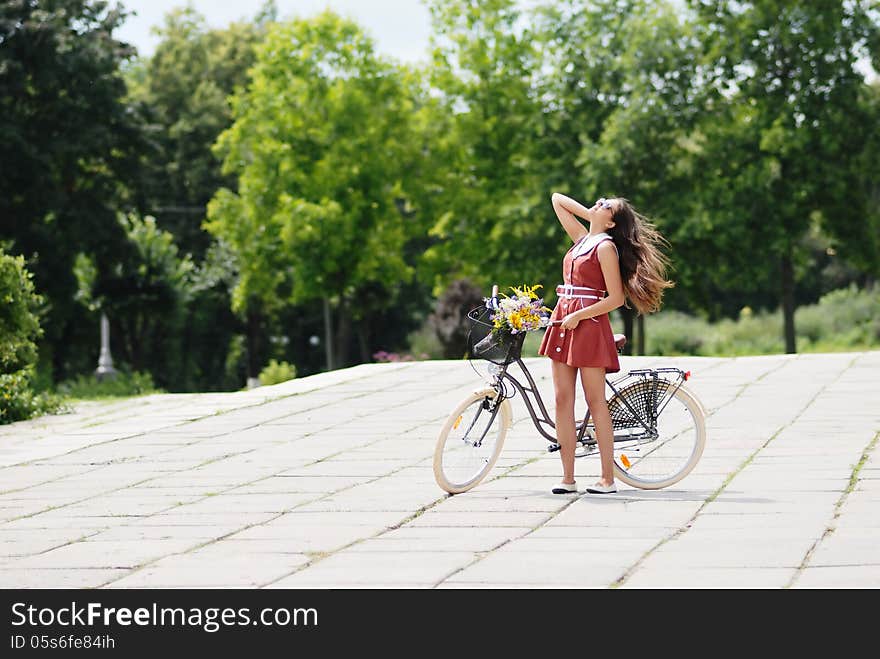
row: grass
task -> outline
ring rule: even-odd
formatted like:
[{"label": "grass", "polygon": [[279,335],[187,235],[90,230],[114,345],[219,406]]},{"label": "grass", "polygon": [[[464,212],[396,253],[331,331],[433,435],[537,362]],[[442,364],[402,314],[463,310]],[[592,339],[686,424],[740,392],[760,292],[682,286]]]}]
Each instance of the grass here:
[{"label": "grass", "polygon": [[163,393],[163,390],[156,388],[150,374],[146,372],[119,372],[116,377],[99,380],[92,374],[81,375],[61,383],[55,388],[58,394],[69,400],[104,400],[117,398],[141,396],[157,393]]}]

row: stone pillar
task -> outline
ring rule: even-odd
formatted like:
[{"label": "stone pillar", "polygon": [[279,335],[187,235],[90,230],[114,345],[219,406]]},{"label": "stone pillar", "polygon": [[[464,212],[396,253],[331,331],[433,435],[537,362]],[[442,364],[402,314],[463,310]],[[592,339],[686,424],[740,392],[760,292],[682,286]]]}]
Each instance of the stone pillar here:
[{"label": "stone pillar", "polygon": [[101,380],[114,378],[119,372],[114,368],[109,343],[109,321],[105,313],[101,311],[101,345],[98,366],[95,372],[97,379]]}]

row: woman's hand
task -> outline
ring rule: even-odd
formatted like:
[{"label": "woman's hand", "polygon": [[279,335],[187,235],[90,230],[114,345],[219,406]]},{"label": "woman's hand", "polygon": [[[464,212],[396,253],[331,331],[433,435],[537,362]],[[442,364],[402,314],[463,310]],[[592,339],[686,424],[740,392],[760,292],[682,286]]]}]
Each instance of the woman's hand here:
[{"label": "woman's hand", "polygon": [[582,319],[582,315],[581,311],[577,311],[566,315],[562,320],[560,324],[563,329],[568,330],[574,330]]}]

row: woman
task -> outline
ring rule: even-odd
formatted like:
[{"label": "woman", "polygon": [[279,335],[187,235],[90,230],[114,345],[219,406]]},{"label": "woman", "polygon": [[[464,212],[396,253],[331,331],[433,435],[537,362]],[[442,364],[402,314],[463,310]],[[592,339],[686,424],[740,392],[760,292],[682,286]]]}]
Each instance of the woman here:
[{"label": "woman", "polygon": [[[576,439],[574,416],[575,385],[578,371],[593,421],[601,457],[601,479],[585,490],[590,493],[616,493],[613,466],[613,431],[605,394],[605,374],[620,371],[615,343],[608,314],[625,303],[627,297],[640,314],[659,310],[664,290],[674,285],[664,277],[668,261],[659,248],[664,239],[624,198],[599,199],[590,209],[563,194],[553,193],[551,202],[558,219],[574,243],[563,259],[563,285],[557,287],[558,301],[550,320],[561,324],[548,326],[539,353],[551,357],[556,406],[555,421],[563,469],[562,482],[552,490],[554,494],[578,492],[574,476],[574,461]],[[576,217],[584,218],[589,224],[588,231]]]}]

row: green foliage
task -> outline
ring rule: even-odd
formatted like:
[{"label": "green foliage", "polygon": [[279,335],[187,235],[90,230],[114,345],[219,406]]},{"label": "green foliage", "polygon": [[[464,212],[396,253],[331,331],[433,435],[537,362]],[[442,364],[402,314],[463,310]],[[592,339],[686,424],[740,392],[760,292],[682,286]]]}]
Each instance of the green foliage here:
[{"label": "green foliage", "polygon": [[48,392],[35,393],[33,383],[33,368],[24,368],[11,373],[0,373],[0,425],[7,424],[43,415],[65,412],[69,409],[62,397]]},{"label": "green foliage", "polygon": [[49,394],[38,394],[34,392],[34,375],[37,358],[37,341],[42,333],[38,316],[42,303],[42,297],[36,293],[30,272],[26,269],[23,257],[7,255],[0,247],[0,425],[33,417],[43,413],[59,411],[62,407],[59,400]]},{"label": "green foliage", "polygon": [[[681,355],[730,356],[779,353],[784,351],[781,311],[755,313],[744,307],[738,319],[724,319],[714,323],[679,312],[664,311],[646,319],[647,330],[646,353],[652,355]],[[796,311],[796,324],[800,349],[807,352],[880,349],[880,316],[876,313],[880,306],[880,290],[861,290],[851,287],[826,294],[817,304],[803,306]]]},{"label": "green foliage", "polygon": [[[436,331],[428,323],[424,323],[423,325],[409,333],[406,339],[406,343],[409,347],[411,353],[420,356],[420,359],[445,359],[444,347],[437,335]],[[455,357],[463,356],[460,354]]]},{"label": "green foliage", "polygon": [[438,299],[433,312],[427,317],[426,324],[434,332],[442,347],[442,357],[446,359],[460,358],[467,350],[467,338],[470,327],[467,313],[473,309],[483,304],[484,295],[480,288],[467,279],[460,279],[452,282]]},{"label": "green foliage", "polygon": [[372,44],[355,25],[326,12],[310,21],[299,21],[273,26],[259,51],[250,88],[239,93],[234,100],[235,125],[221,136],[217,150],[225,156],[225,171],[239,173],[239,194],[222,189],[210,206],[208,228],[247,257],[253,250],[261,258],[242,263],[242,276],[236,291],[235,304],[242,309],[247,298],[256,297],[267,307],[277,302],[278,289],[288,285],[292,302],[306,301],[324,295],[344,295],[365,281],[398,281],[407,277],[407,269],[399,257],[404,233],[402,219],[395,203],[403,170],[408,105],[400,74],[374,54]]},{"label": "green foliage", "polygon": [[139,396],[165,392],[155,386],[151,375],[146,372],[133,372],[122,369],[115,377],[98,379],[92,374],[81,374],[58,385],[57,392],[68,399],[87,400],[107,398]]},{"label": "green foliage", "polygon": [[[817,220],[830,236],[850,245],[854,258],[877,271],[876,257],[867,255],[861,243],[876,244],[876,224],[864,221],[870,197],[852,192],[860,176],[855,165],[864,151],[865,139],[851,127],[871,122],[863,104],[864,77],[855,64],[878,29],[865,3],[842,1],[808,3],[785,0],[734,3],[694,2],[697,35],[704,48],[702,59],[706,93],[699,128],[700,141],[695,153],[698,194],[693,195],[701,227],[690,221],[676,235],[688,252],[705,254],[692,265],[706,274],[690,279],[699,287],[699,279],[717,289],[736,287],[749,296],[768,288],[776,293],[783,311],[787,352],[795,351],[795,265],[802,258],[803,238]],[[707,237],[701,242],[692,241],[691,236]]]},{"label": "green foliage", "polygon": [[802,341],[802,349],[810,351],[835,350],[854,348],[873,348],[880,345],[880,288],[876,287],[870,290],[860,290],[853,286],[825,294],[816,305],[803,306],[796,312],[796,323],[799,337]]},{"label": "green foliage", "polygon": [[[700,317],[668,309],[646,318],[646,354],[667,356],[688,355],[728,357],[763,354],[776,354],[784,352],[781,311],[755,312],[744,306],[737,319],[724,319],[712,322]],[[880,349],[880,289],[861,290],[851,286],[825,294],[817,303],[800,307],[795,314],[799,348],[804,352],[827,352],[873,350]],[[536,357],[544,332],[532,332],[527,335],[522,353],[524,357]]]},{"label": "green foliage", "polygon": [[20,256],[9,256],[0,247],[0,373],[13,373],[36,363],[37,355],[36,341],[42,334],[38,314],[43,299],[35,291],[32,274],[25,268],[24,258]]},{"label": "green foliage", "polygon": [[524,357],[539,357],[539,350],[545,331],[534,331],[527,334],[522,347],[521,354]]},{"label": "green foliage", "polygon": [[223,355],[224,360],[222,377],[226,385],[224,388],[234,390],[239,389],[247,379],[247,366],[246,362],[247,356],[246,341],[244,336],[240,334],[235,334],[230,337],[225,353]]},{"label": "green foliage", "polygon": [[646,320],[647,331],[646,354],[669,355],[685,355],[730,356],[752,354],[782,353],[781,320],[779,314],[745,314],[738,320],[725,319],[714,323],[680,312],[666,311]]},{"label": "green foliage", "polygon": [[281,383],[295,378],[298,373],[295,366],[285,361],[280,362],[274,359],[270,359],[269,363],[262,369],[259,376],[260,384],[266,386]]},{"label": "green foliage", "polygon": [[[202,229],[209,201],[220,188],[236,189],[236,176],[222,172],[221,163],[212,150],[219,134],[233,124],[229,96],[249,84],[249,70],[255,61],[255,49],[277,13],[268,1],[252,21],[235,22],[222,28],[209,28],[204,18],[190,6],[168,12],[154,56],[128,68],[129,99],[144,121],[151,149],[144,152],[143,173],[137,181],[137,191],[143,211],[156,218],[157,225],[174,236],[175,246],[193,262],[186,305],[177,307],[174,313],[157,316],[152,332],[167,337],[149,366],[162,385],[175,390],[236,390],[247,375],[225,369],[226,349],[235,334],[241,331],[241,320],[232,312],[230,299],[239,277],[237,253]],[[260,354],[254,344],[248,352],[258,361]]]},{"label": "green foliage", "polygon": [[77,297],[92,310],[98,308],[107,313],[111,323],[112,349],[115,357],[136,372],[152,367],[154,373],[163,375],[162,385],[166,386],[175,380],[169,371],[181,351],[180,341],[185,319],[185,311],[194,293],[193,280],[197,269],[188,255],[180,255],[172,234],[159,228],[154,217],[141,217],[138,213],[119,214],[118,222],[127,239],[125,249],[101,276],[95,277],[93,273],[100,268],[85,255],[77,256],[76,273],[81,286]]},{"label": "green foliage", "polygon": [[74,368],[86,354],[87,311],[74,300],[76,285],[72,272],[74,257],[82,251],[100,262],[117,250],[124,236],[113,220],[115,209],[128,202],[128,185],[136,176],[138,151],[144,144],[136,117],[124,104],[125,87],[120,68],[133,54],[133,49],[112,36],[126,14],[108,3],[91,0],[35,0],[27,2],[4,0],[0,5],[0,163],[0,240],[12,239],[11,250],[28,258],[35,283],[48,302],[44,340],[51,343],[55,370],[61,373]]},{"label": "green foliage", "polygon": [[550,212],[549,198],[552,191],[545,188],[543,151],[548,145],[539,139],[542,122],[542,107],[535,83],[540,74],[539,46],[524,14],[513,0],[436,0],[429,3],[432,19],[432,65],[427,74],[438,99],[436,106],[427,107],[436,131],[426,154],[442,166],[431,172],[431,189],[416,202],[432,214],[431,241],[421,260],[422,275],[433,284],[435,296],[455,279],[466,277],[485,288],[495,281],[546,281],[550,265],[560,257],[561,240]]},{"label": "green foliage", "polygon": [[220,133],[232,124],[232,115],[228,97],[248,84],[248,70],[255,61],[255,47],[265,33],[267,15],[253,22],[237,22],[220,29],[209,29],[203,16],[190,6],[171,10],[158,32],[160,39],[152,58],[138,62],[127,71],[130,101],[139,111],[150,135],[152,148],[144,162],[144,171],[137,184],[147,210],[167,230],[172,232],[181,248],[199,258],[209,246],[210,237],[201,227],[207,203],[219,187],[234,187],[234,180],[222,174],[220,164],[212,152],[213,145]]},{"label": "green foliage", "polygon": [[[170,390],[237,389],[271,357],[306,374],[325,367],[325,336],[332,334],[331,368],[405,352],[407,335],[413,354],[452,355],[459,309],[425,320],[450,284],[468,276],[481,290],[498,281],[534,281],[552,289],[567,240],[551,210],[549,195],[558,190],[588,203],[594,196],[625,195],[669,237],[675,285],[666,298],[669,310],[689,311],[700,317],[664,312],[647,320],[649,347],[664,354],[738,354],[779,350],[781,329],[804,350],[876,344],[876,325],[866,319],[871,305],[855,288],[818,301],[822,293],[854,283],[868,291],[880,274],[880,131],[854,129],[880,124],[880,84],[866,84],[857,61],[869,55],[880,66],[877,2],[768,0],[739,2],[618,0],[428,0],[433,28],[428,63],[418,69],[386,61],[357,24],[330,13],[279,24],[271,1],[252,19],[213,29],[192,7],[169,13],[154,56],[141,60],[113,36],[125,13],[98,0],[0,1],[0,162],[15,164],[0,170],[0,242],[25,257],[44,300],[41,337],[19,303],[0,308],[0,333],[14,315],[20,334],[0,341],[0,362],[24,409],[36,409],[29,393],[94,367],[99,310],[110,316],[113,357]],[[536,351],[540,332],[527,337],[525,352]],[[8,288],[9,268],[0,272],[0,293]],[[734,320],[745,305],[756,311]]]},{"label": "green foliage", "polygon": [[258,47],[251,84],[233,97],[234,124],[220,136],[215,150],[224,160],[224,173],[237,176],[238,192],[222,187],[209,204],[206,229],[229,245],[237,256],[240,273],[233,295],[233,306],[238,313],[273,316],[286,304],[314,303],[326,297],[339,318],[339,342],[345,345],[352,319],[364,320],[391,304],[394,289],[412,278],[412,267],[404,260],[404,246],[412,228],[401,211],[406,205],[405,181],[409,164],[416,159],[418,142],[411,134],[412,90],[405,71],[375,55],[373,44],[354,23],[327,12],[310,19],[270,25],[265,41]]}]

